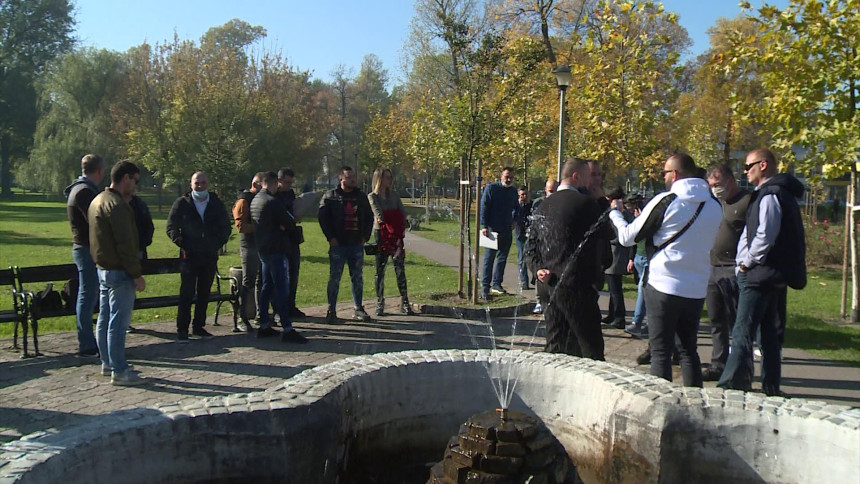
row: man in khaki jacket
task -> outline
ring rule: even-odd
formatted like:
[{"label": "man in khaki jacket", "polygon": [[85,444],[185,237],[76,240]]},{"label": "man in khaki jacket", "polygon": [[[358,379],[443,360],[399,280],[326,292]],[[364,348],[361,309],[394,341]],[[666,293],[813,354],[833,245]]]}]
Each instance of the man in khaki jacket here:
[{"label": "man in khaki jacket", "polygon": [[146,289],[138,256],[139,244],[134,212],[129,203],[139,179],[139,167],[128,161],[120,161],[111,169],[111,185],[93,199],[88,210],[90,251],[97,267],[101,296],[96,338],[102,365],[101,371],[104,376],[110,375],[112,385],[129,386],[145,383],[144,379],[131,369],[125,358],[125,345],[126,331],[130,323],[136,292]]}]

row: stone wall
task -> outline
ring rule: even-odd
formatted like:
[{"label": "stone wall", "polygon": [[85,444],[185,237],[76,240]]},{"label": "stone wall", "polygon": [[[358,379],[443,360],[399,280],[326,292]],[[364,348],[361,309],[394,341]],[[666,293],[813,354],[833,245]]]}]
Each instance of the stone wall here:
[{"label": "stone wall", "polygon": [[203,399],[182,405],[167,403],[152,408],[117,412],[99,417],[96,423],[59,432],[40,432],[0,447],[0,482],[84,482],[137,483],[158,481],[191,482],[209,479],[247,479],[251,481],[334,482],[352,458],[384,466],[394,458],[427,462],[439,460],[446,443],[469,416],[499,406],[486,374],[512,375],[510,385],[516,383],[510,408],[539,416],[561,442],[587,482],[798,482],[855,483],[860,465],[860,409],[732,391],[686,388],[613,364],[544,353],[475,350],[435,350],[382,354],[350,358],[308,370],[266,392]]}]

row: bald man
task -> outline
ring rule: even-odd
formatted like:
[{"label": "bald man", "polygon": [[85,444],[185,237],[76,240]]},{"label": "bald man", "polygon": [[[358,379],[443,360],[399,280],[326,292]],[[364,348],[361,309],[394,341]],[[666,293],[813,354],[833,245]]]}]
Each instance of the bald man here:
[{"label": "bald man", "polygon": [[[169,237],[179,248],[181,284],[177,316],[178,343],[189,343],[189,324],[192,324],[192,334],[198,338],[207,339],[213,336],[204,328],[209,295],[216,271],[220,248],[227,242],[231,232],[230,220],[227,210],[215,193],[209,193],[209,177],[203,172],[196,172],[191,176],[190,191],[175,201],[168,216],[166,230]],[[196,293],[196,297],[193,325],[191,319],[191,305]]]}]

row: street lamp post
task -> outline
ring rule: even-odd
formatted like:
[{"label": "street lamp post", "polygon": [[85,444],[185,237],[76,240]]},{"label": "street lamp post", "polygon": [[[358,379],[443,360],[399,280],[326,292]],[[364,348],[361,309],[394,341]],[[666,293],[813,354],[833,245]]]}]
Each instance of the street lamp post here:
[{"label": "street lamp post", "polygon": [[564,131],[565,117],[565,93],[567,88],[570,84],[571,78],[571,71],[569,66],[561,66],[553,69],[552,73],[556,76],[557,83],[560,93],[560,113],[559,134],[557,179],[561,183],[561,174],[563,162]]}]

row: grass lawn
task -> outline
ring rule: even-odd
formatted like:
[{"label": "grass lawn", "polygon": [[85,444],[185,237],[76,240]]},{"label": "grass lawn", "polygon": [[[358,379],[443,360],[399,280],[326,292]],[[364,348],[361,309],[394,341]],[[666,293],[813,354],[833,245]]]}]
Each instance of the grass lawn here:
[{"label": "grass lawn", "polygon": [[[0,267],[49,265],[72,262],[71,251],[71,235],[64,202],[44,201],[44,196],[17,194],[12,201],[0,201]],[[302,257],[297,298],[297,306],[304,307],[325,304],[328,275],[328,246],[315,219],[306,218],[303,224],[306,242],[301,246]],[[406,269],[410,298],[414,302],[430,301],[429,296],[441,290],[457,290],[457,272],[441,266],[411,252],[407,257]],[[156,203],[150,197],[146,197],[152,211],[155,227],[154,243],[148,249],[149,258],[178,257],[178,250],[166,236],[165,225],[170,203],[166,203],[162,212],[158,212]],[[178,294],[179,274],[147,276],[146,296]],[[176,319],[176,307],[134,311],[133,324]],[[235,231],[227,245],[227,254],[221,257],[218,264],[221,274],[227,275],[230,267],[240,265],[237,235]],[[73,316],[40,321],[40,333],[73,330],[75,325]],[[367,257],[364,271],[364,299],[375,299],[374,283],[375,271],[372,258]],[[387,297],[399,299],[393,268],[390,263],[386,271],[385,293]],[[348,272],[345,268],[339,293],[339,301],[351,301]],[[0,288],[6,295],[0,298],[0,309],[11,309],[11,297],[5,288]],[[0,325],[0,336],[11,336],[12,325]],[[228,315],[218,321],[227,325],[231,319],[228,308]],[[62,289],[64,281],[56,281],[55,289]],[[214,315],[215,305],[209,304],[209,313]],[[225,199],[225,203],[232,205],[232,200]]]}]

